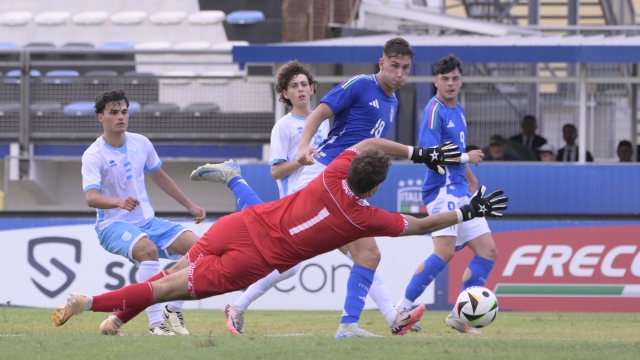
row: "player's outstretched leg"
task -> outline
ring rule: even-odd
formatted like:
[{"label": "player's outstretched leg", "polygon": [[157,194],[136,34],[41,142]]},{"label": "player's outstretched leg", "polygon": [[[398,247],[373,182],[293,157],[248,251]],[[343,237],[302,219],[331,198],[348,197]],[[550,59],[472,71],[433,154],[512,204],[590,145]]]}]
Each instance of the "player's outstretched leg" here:
[{"label": "player's outstretched leg", "polygon": [[70,317],[75,315],[79,315],[83,312],[91,309],[92,298],[90,298],[82,294],[74,293],[70,294],[64,307],[59,307],[54,311],[52,319],[55,326],[60,326],[67,322]]},{"label": "player's outstretched leg", "polygon": [[206,164],[199,167],[191,173],[190,178],[193,181],[210,181],[210,182],[226,184],[233,178],[241,175],[240,166],[231,159],[230,160],[217,164]]},{"label": "player's outstretched leg", "polygon": [[100,332],[104,335],[108,335],[123,336],[122,331],[121,333],[120,329],[123,325],[123,323],[118,317],[114,315],[110,315],[108,318],[103,321],[100,325]]},{"label": "player's outstretched leg", "polygon": [[226,327],[231,333],[236,334],[244,334],[243,328],[244,322],[244,311],[239,311],[235,310],[231,304],[228,304],[223,308],[222,312],[227,319]]},{"label": "player's outstretched leg", "polygon": [[181,335],[189,335],[189,331],[185,327],[184,322],[184,318],[182,312],[182,305],[185,301],[175,301],[165,305],[162,309],[162,316],[166,323],[170,325],[174,332]]},{"label": "player's outstretched leg", "polygon": [[411,310],[407,309],[400,310],[397,315],[391,328],[392,334],[397,335],[403,335],[416,324],[420,320],[426,309],[426,305],[422,304]]}]

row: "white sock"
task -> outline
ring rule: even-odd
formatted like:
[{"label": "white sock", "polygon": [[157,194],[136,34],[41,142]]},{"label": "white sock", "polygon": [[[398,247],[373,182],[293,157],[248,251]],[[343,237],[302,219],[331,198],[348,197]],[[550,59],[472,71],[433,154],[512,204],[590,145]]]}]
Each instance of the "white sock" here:
[{"label": "white sock", "polygon": [[387,289],[385,284],[378,272],[375,272],[374,277],[372,284],[370,288],[369,295],[376,304],[390,326],[392,325],[396,317],[397,313],[391,301],[390,296]]},{"label": "white sock", "polygon": [[177,300],[170,302],[167,306],[169,311],[174,312],[181,312],[183,308],[184,300]]},{"label": "white sock", "polygon": [[[144,282],[153,276],[160,272],[160,265],[159,261],[144,261],[140,263],[137,275],[137,281],[140,283]],[[149,306],[146,310],[149,319],[150,329],[152,329],[164,322],[161,314],[163,303],[160,303]]]},{"label": "white sock", "polygon": [[235,310],[245,312],[250,305],[254,301],[260,297],[278,283],[295,275],[301,269],[301,264],[299,264],[281,274],[276,270],[275,270],[264,278],[259,280],[247,288],[243,295],[235,302],[232,305]]},{"label": "white sock", "polygon": [[413,302],[409,300],[404,297],[402,297],[398,302],[396,306],[396,308],[398,311],[406,309],[410,309],[413,305]]}]

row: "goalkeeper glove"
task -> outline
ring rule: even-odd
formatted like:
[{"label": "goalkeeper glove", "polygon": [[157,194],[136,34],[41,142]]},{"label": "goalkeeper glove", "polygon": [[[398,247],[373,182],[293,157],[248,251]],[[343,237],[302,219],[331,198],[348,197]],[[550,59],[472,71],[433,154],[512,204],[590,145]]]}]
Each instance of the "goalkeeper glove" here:
[{"label": "goalkeeper glove", "polygon": [[459,208],[459,209],[462,214],[462,221],[467,221],[477,217],[493,217],[498,218],[504,215],[495,210],[506,210],[508,199],[507,197],[497,197],[505,193],[501,190],[498,190],[484,197],[483,196],[486,189],[483,185],[479,190],[475,193],[470,202],[470,203]]},{"label": "goalkeeper glove", "polygon": [[451,142],[446,142],[440,145],[427,148],[418,147],[414,147],[411,159],[414,163],[421,163],[426,164],[429,169],[442,175],[444,175],[444,169],[439,165],[460,165],[459,161],[450,160],[453,158],[459,158],[462,154],[458,151],[459,147]]}]

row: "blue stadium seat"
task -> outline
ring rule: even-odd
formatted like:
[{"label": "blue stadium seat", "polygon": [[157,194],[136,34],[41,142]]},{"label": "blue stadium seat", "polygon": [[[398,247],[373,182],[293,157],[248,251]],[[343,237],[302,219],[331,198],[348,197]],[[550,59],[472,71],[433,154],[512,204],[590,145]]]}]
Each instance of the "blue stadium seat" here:
[{"label": "blue stadium seat", "polygon": [[260,11],[256,10],[238,10],[240,11],[235,11],[227,15],[226,20],[229,24],[255,24],[264,20],[265,18],[264,14]]},{"label": "blue stadium seat", "polygon": [[[6,84],[20,84],[20,82],[21,70],[17,69],[10,71],[6,73],[6,78],[2,81]],[[37,70],[30,70],[30,76],[33,77],[40,77],[41,73]]]},{"label": "blue stadium seat", "polygon": [[112,50],[122,50],[133,49],[134,47],[133,43],[121,41],[119,42],[107,42],[102,44],[97,47],[97,49]]},{"label": "blue stadium seat", "polygon": [[128,111],[130,115],[134,114],[140,111],[141,109],[141,104],[137,102],[133,101],[130,101]]},{"label": "blue stadium seat", "polygon": [[64,106],[63,111],[65,115],[76,116],[83,116],[95,114],[94,102],[74,102]]},{"label": "blue stadium seat", "polygon": [[46,84],[71,84],[75,81],[70,77],[78,77],[80,72],[73,70],[51,70],[46,73],[42,81]]},{"label": "blue stadium seat", "polygon": [[0,42],[0,50],[11,50],[18,49],[19,47],[19,45],[17,43],[13,42]]}]

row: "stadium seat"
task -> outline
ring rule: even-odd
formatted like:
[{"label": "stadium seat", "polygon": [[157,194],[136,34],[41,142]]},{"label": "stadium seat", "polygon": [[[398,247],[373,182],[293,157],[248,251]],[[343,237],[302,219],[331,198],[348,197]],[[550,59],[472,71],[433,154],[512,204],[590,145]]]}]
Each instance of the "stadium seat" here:
[{"label": "stadium seat", "polygon": [[72,17],[73,22],[78,25],[100,25],[106,22],[109,17],[109,13],[105,11],[86,11],[77,14]]},{"label": "stadium seat", "polygon": [[206,11],[201,11],[190,14],[187,18],[187,20],[190,24],[197,25],[206,25],[219,23],[225,19],[225,15],[224,12],[216,10],[204,10]]},{"label": "stadium seat", "polygon": [[0,117],[14,117],[20,114],[21,104],[18,102],[2,102],[4,103],[0,103]]},{"label": "stadium seat", "polygon": [[215,113],[219,112],[220,108],[216,103],[194,103],[185,107],[182,111],[182,113],[188,116],[199,117],[209,116]]},{"label": "stadium seat", "polygon": [[93,44],[84,42],[71,42],[65,44],[60,47],[60,49],[75,50],[82,50],[93,49],[95,48]]},{"label": "stadium seat", "polygon": [[46,84],[71,84],[75,81],[72,77],[78,77],[79,75],[78,71],[72,70],[51,70],[46,73],[44,78],[43,78],[42,82]]},{"label": "stadium seat", "polygon": [[207,78],[199,79],[198,82],[202,85],[223,85],[228,84],[233,77],[238,76],[235,72],[228,70],[212,70],[201,73],[202,76],[211,77],[216,77],[214,78]]},{"label": "stadium seat", "polygon": [[141,106],[140,103],[134,101],[130,101],[128,111],[129,114],[132,115],[140,111],[141,110]]},{"label": "stadium seat", "polygon": [[49,49],[56,49],[56,45],[54,43],[46,42],[30,42],[32,43],[28,43],[23,46],[24,49],[39,49],[37,50],[44,49],[42,50]]},{"label": "stadium seat", "polygon": [[0,42],[0,50],[10,50],[19,49],[19,45],[17,43],[13,42]]},{"label": "stadium seat", "polygon": [[70,16],[70,13],[65,11],[48,11],[37,14],[34,18],[34,22],[38,25],[52,26],[63,25],[66,23]]},{"label": "stadium seat", "polygon": [[111,15],[110,20],[113,24],[122,25],[135,25],[140,24],[147,18],[147,13],[143,11],[122,11]]},{"label": "stadium seat", "polygon": [[95,102],[74,102],[64,106],[63,111],[65,115],[76,116],[85,116],[95,114]]},{"label": "stadium seat", "polygon": [[250,44],[246,41],[226,41],[212,45],[212,49],[217,50],[231,51],[234,46],[247,46]]},{"label": "stadium seat", "polygon": [[133,49],[134,47],[133,43],[123,41],[117,42],[113,41],[115,42],[107,42],[102,44],[97,47],[97,49],[112,50],[124,50]]},{"label": "stadium seat", "polygon": [[9,11],[1,14],[0,17],[0,25],[7,26],[24,26],[29,23],[33,16],[32,12],[24,11]]},{"label": "stadium seat", "polygon": [[141,113],[148,116],[157,117],[169,117],[173,115],[178,113],[180,109],[179,106],[174,103],[151,103],[146,105],[142,107]]},{"label": "stadium seat", "polygon": [[167,41],[146,41],[148,42],[143,42],[139,43],[134,46],[135,49],[146,50],[161,50],[170,49],[171,47],[171,43]]},{"label": "stadium seat", "polygon": [[162,74],[163,77],[169,77],[160,79],[160,84],[167,85],[187,85],[191,83],[193,77],[196,75],[194,71],[186,70],[171,70],[173,71],[168,71]]},{"label": "stadium seat", "polygon": [[264,14],[260,11],[256,10],[238,10],[240,11],[235,11],[231,13],[226,16],[226,20],[229,24],[242,25],[246,25],[255,24],[264,20],[265,18]]},{"label": "stadium seat", "polygon": [[200,50],[207,49],[211,48],[211,44],[207,41],[189,41],[185,42],[179,43],[173,46],[174,49],[189,50]]},{"label": "stadium seat", "polygon": [[111,87],[118,80],[114,78],[119,74],[114,70],[92,70],[84,73],[85,83],[91,87],[86,89],[94,93],[96,89],[94,89],[95,85],[99,85],[102,87]]},{"label": "stadium seat", "polygon": [[186,16],[185,12],[179,11],[161,11],[153,14],[149,16],[149,20],[152,24],[159,25],[175,25],[181,23]]},{"label": "stadium seat", "polygon": [[[21,70],[17,69],[7,72],[5,79],[2,81],[6,84],[20,84],[20,82]],[[30,75],[32,78],[36,77],[40,77],[41,75],[40,71],[32,69],[31,71],[30,69]]]},{"label": "stadium seat", "polygon": [[41,117],[46,116],[57,115],[62,114],[62,105],[58,102],[35,102],[30,105],[31,115]]}]

